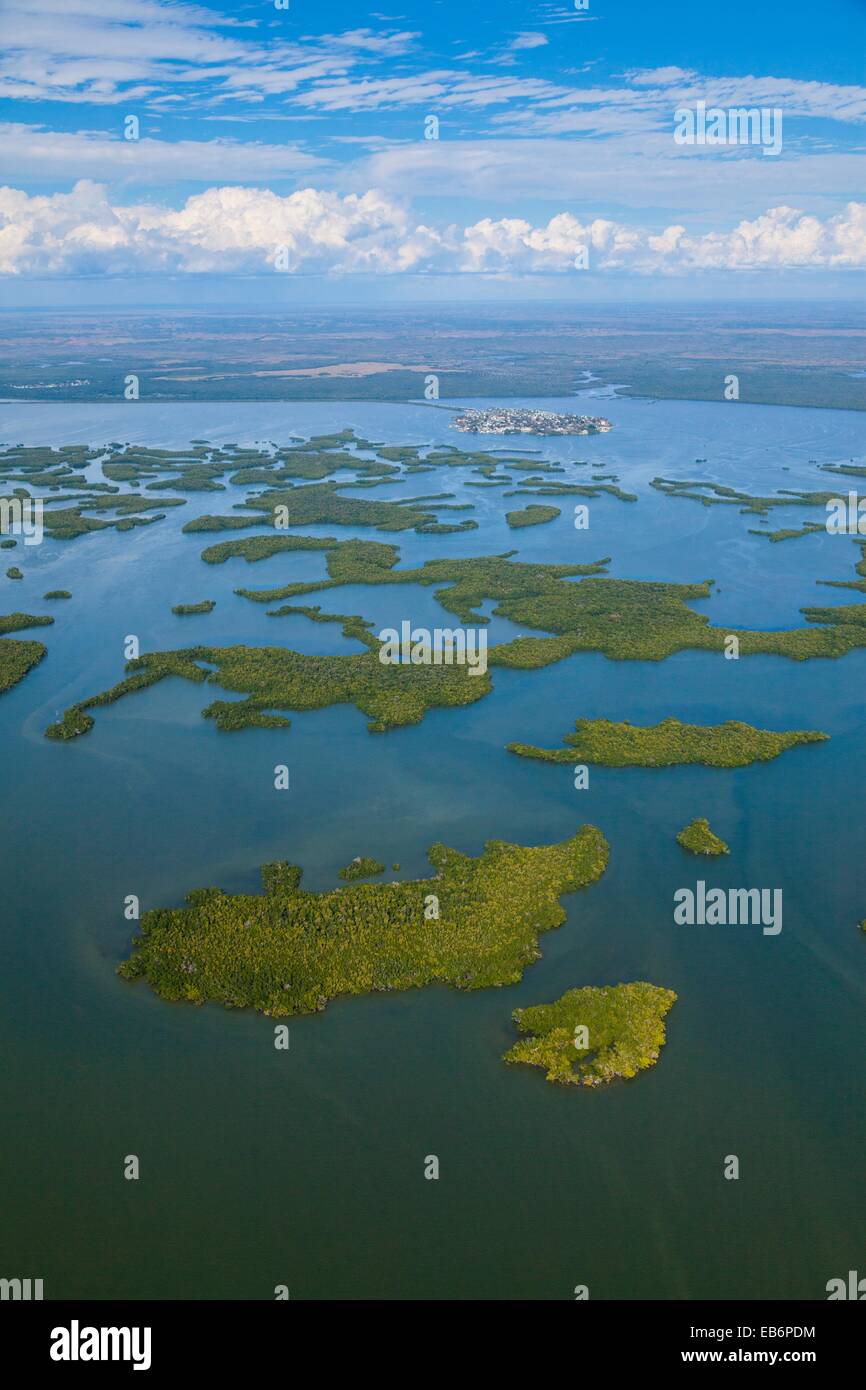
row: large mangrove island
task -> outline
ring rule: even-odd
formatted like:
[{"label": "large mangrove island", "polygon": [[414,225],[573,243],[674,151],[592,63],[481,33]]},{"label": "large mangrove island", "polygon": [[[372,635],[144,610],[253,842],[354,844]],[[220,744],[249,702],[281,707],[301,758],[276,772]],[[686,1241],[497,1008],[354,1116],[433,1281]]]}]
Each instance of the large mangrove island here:
[{"label": "large mangrove island", "polygon": [[143,977],[165,999],[253,1008],[273,1017],[315,1011],[337,996],[414,988],[437,982],[465,990],[516,983],[538,954],[538,934],[559,926],[566,916],[559,898],[597,880],[607,865],[608,844],[599,830],[586,824],[571,839],[534,848],[490,840],[476,858],[436,843],[427,854],[436,875],[414,881],[351,885],[324,893],[308,892],[300,888],[301,869],[283,862],[263,866],[264,894],[229,894],[215,887],[189,893],[185,907],[146,912],[130,958],[119,969],[128,980]]}]

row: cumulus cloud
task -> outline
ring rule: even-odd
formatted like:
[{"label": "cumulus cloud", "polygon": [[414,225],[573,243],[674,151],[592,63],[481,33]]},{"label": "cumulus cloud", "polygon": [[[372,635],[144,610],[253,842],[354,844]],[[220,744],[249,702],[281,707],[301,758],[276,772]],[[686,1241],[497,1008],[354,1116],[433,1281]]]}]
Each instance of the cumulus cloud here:
[{"label": "cumulus cloud", "polygon": [[439,235],[408,217],[405,208],[373,191],[345,196],[310,188],[281,197],[269,190],[218,186],[191,197],[178,211],[154,204],[112,205],[103,186],[83,179],[67,194],[31,197],[18,189],[0,188],[0,274],[50,274],[263,273],[274,268],[278,256],[289,271],[368,272],[401,272],[430,263],[440,249]]},{"label": "cumulus cloud", "polygon": [[580,252],[585,249],[592,264],[596,256],[605,269],[620,269],[638,254],[641,241],[641,231],[603,219],[583,223],[568,212],[552,217],[545,226],[536,227],[522,219],[483,219],[464,231],[463,269],[474,270],[509,269],[535,272],[565,270],[573,266]]},{"label": "cumulus cloud", "polygon": [[726,270],[738,271],[797,268],[833,269],[866,267],[866,203],[851,203],[839,214],[823,220],[789,207],[774,208],[754,219],[740,221],[734,229],[691,235],[677,223],[656,233],[598,218],[586,223],[565,212],[538,228],[521,219],[483,220],[464,232],[468,254],[462,267],[478,270],[505,269],[534,272],[567,270],[585,247],[591,269],[629,271],[641,274]]},{"label": "cumulus cloud", "polygon": [[581,219],[564,211],[537,225],[524,218],[483,218],[468,226],[432,227],[418,221],[407,204],[375,190],[346,196],[310,187],[282,197],[267,189],[216,186],[189,198],[179,210],[152,203],[120,205],[111,201],[104,187],[83,179],[68,193],[32,197],[19,189],[0,188],[0,273],[11,275],[150,275],[164,273],[262,274],[284,269],[294,273],[587,273],[576,266],[588,256],[590,273],[681,274],[712,270],[823,269],[866,268],[866,203],[850,203],[843,211],[823,219],[791,207],[779,206],[726,230],[692,233],[680,223],[657,229],[622,224],[605,218]]}]

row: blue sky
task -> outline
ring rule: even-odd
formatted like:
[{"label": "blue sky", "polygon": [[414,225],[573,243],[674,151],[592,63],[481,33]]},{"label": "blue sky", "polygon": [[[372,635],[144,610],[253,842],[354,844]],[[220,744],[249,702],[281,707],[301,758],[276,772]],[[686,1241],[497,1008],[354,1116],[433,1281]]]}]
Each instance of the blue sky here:
[{"label": "blue sky", "polygon": [[[469,6],[446,0],[389,4],[368,11],[352,3],[199,5],[156,0],[5,0],[0,15],[0,271],[8,302],[88,302],[96,295],[167,294],[177,302],[246,296],[372,300],[421,297],[824,296],[862,294],[866,255],[866,0],[823,0],[822,5],[766,0],[709,5],[629,0],[534,0]],[[764,136],[739,144],[726,124],[723,143],[676,143],[677,111],[696,111],[700,102],[715,111],[765,111]]]}]

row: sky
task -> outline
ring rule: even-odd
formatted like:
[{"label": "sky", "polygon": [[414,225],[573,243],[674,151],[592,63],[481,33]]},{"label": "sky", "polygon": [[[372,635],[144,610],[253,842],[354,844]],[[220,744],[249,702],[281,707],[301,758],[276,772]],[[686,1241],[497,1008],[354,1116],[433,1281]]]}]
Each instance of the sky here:
[{"label": "sky", "polygon": [[866,0],[726,0],[725,5],[672,0],[399,1],[375,10],[337,0],[281,0],[217,5],[145,0],[0,0],[0,302],[13,306],[106,303],[377,303],[417,300],[861,297],[866,283]]}]

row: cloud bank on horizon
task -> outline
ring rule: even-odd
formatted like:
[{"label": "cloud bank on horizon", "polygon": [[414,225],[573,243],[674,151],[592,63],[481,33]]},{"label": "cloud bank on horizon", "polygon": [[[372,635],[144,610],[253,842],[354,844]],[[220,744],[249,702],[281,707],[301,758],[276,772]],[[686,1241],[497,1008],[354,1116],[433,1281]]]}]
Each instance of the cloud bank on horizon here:
[{"label": "cloud bank on horizon", "polygon": [[787,267],[866,268],[866,203],[851,202],[841,213],[822,220],[788,207],[775,208],[724,233],[689,234],[683,225],[669,225],[659,233],[599,217],[585,223],[569,213],[559,213],[540,226],[519,218],[484,218],[469,226],[438,229],[415,221],[404,206],[376,192],[345,195],[309,188],[281,197],[269,190],[229,186],[214,188],[190,197],[179,210],[155,205],[112,205],[103,186],[80,180],[70,193],[31,197],[20,191],[0,188],[0,274],[128,274],[131,266],[138,274],[295,272],[390,274],[427,271],[444,273],[565,272],[575,268],[583,255],[600,270],[667,274],[706,269],[738,270]]},{"label": "cloud bank on horizon", "polygon": [[859,84],[866,12],[859,0],[827,0],[819,17],[798,0],[756,6],[729,0],[721,25],[705,10],[674,0],[663,11],[634,0],[591,0],[579,10],[573,0],[506,0],[479,13],[451,4],[404,3],[393,16],[336,1],[324,9],[303,3],[202,5],[160,0],[5,0],[0,28],[0,275],[16,278],[195,275],[458,275],[650,277],[700,279],[709,272],[750,272],[756,281],[795,271],[815,277],[866,270],[866,202],[862,201],[866,87]]}]

